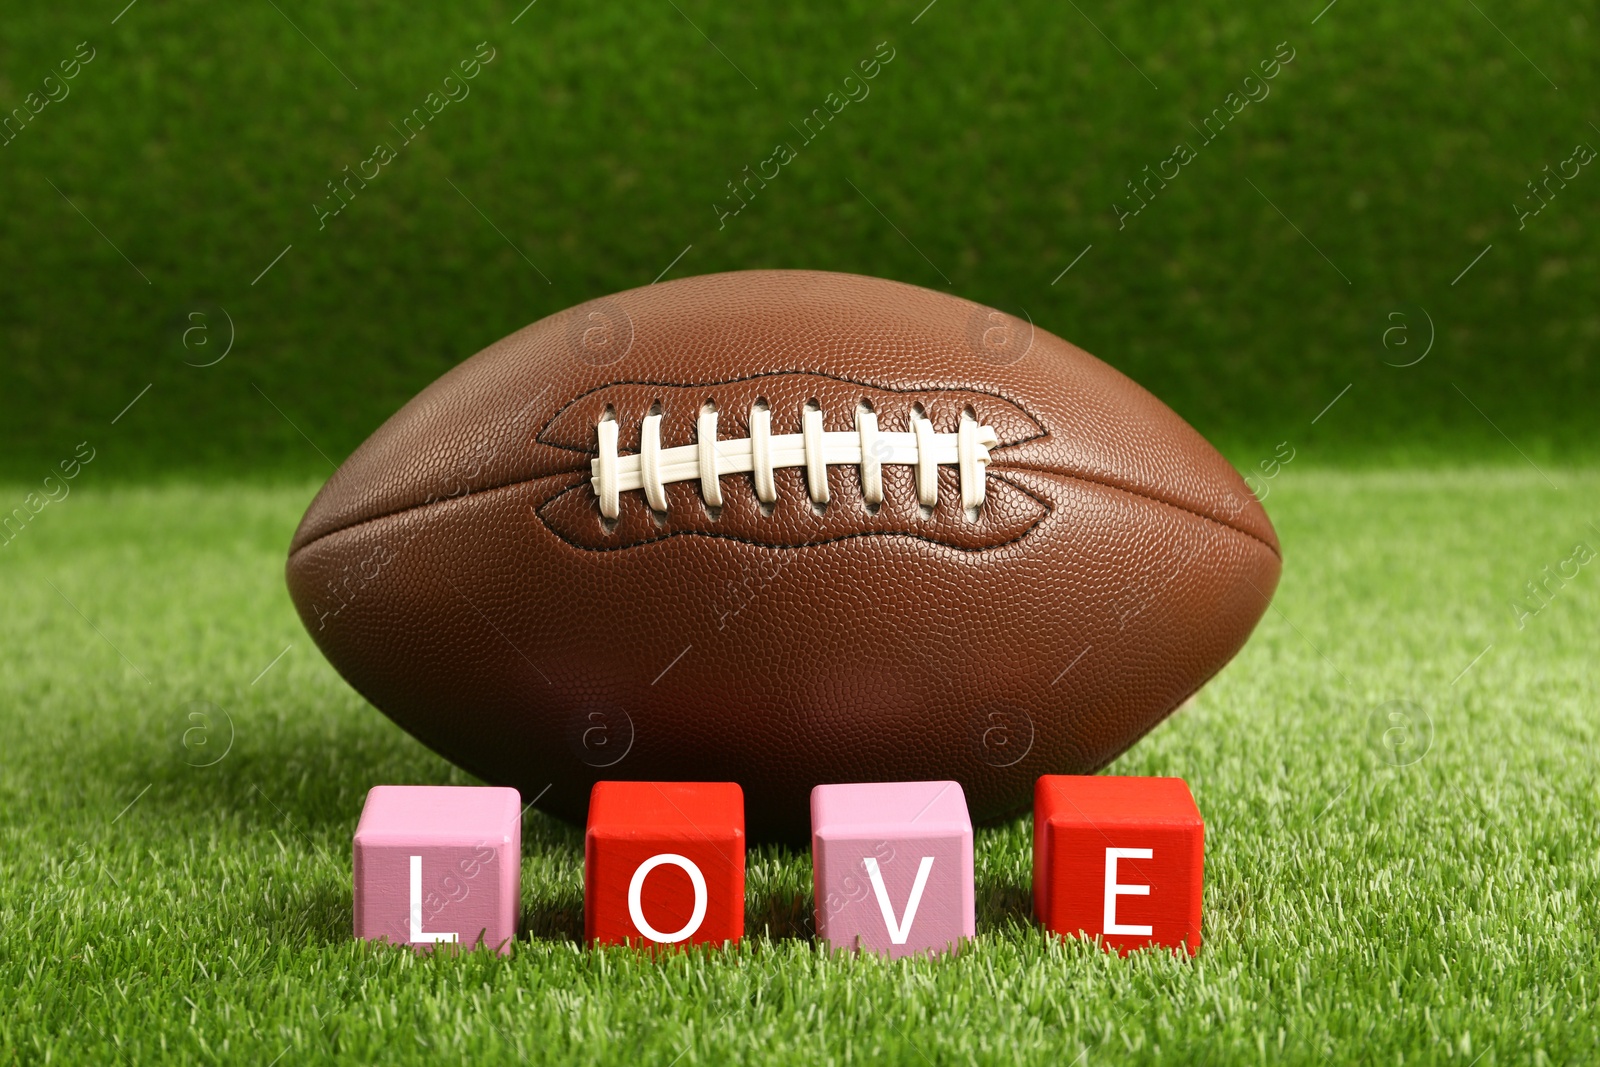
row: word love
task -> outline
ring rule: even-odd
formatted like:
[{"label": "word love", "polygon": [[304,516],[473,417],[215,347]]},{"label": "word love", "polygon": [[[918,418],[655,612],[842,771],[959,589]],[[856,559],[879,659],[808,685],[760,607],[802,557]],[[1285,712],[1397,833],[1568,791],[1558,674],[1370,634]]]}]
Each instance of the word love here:
[{"label": "word love", "polygon": [[[1036,789],[1034,895],[1036,915],[1052,935],[1090,938],[1119,953],[1154,945],[1195,954],[1199,946],[1204,825],[1188,789],[1181,779],[1046,776]],[[976,933],[973,829],[963,790],[955,781],[820,785],[811,794],[816,936],[830,948],[900,957],[954,954]],[[735,783],[600,782],[592,790],[585,844],[585,940],[591,945],[667,946],[736,944],[744,934],[746,857],[743,792]],[[355,840],[355,936],[432,950],[443,944],[486,947],[505,953],[516,936],[521,802],[514,790],[449,787],[376,787],[369,796]]]}]

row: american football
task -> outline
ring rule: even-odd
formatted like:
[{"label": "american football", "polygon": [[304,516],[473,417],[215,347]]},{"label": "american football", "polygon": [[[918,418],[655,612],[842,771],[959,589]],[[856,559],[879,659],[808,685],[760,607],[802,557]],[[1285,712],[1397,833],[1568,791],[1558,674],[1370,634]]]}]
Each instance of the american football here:
[{"label": "american football", "polygon": [[291,542],[286,579],[301,619],[323,653],[357,691],[427,746],[489,783],[513,786],[547,812],[581,821],[594,783],[605,779],[735,781],[743,787],[751,836],[800,840],[809,832],[809,791],[820,783],[957,780],[980,821],[1026,810],[1038,776],[1104,768],[1213,676],[1242,647],[1275,592],[1282,558],[1272,523],[1240,475],[1184,420],[1124,374],[1027,320],[949,295],[882,279],[809,271],[746,271],[675,280],[598,299],[535,322],[458,365],[396,413],[341,465],[312,503]]}]

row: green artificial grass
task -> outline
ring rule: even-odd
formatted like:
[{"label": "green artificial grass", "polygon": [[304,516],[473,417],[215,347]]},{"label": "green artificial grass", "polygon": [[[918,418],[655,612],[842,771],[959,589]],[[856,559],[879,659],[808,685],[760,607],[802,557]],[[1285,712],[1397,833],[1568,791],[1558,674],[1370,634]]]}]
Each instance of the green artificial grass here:
[{"label": "green artificial grass", "polygon": [[[802,5],[484,0],[431,4],[107,0],[88,5],[10,5],[0,37],[0,109],[19,107],[87,40],[95,58],[0,151],[0,270],[11,286],[0,317],[0,476],[32,481],[152,387],[118,423],[106,466],[140,476],[327,473],[307,438],[330,457],[346,455],[386,416],[451,365],[525,324],[584,300],[669,277],[745,268],[800,267],[887,276],[1017,311],[1127,371],[1243,463],[1253,462],[1351,388],[1297,443],[1338,464],[1497,458],[1506,433],[1537,461],[1596,461],[1600,172],[1572,160],[1576,144],[1600,145],[1595,8],[1546,0],[1409,4],[1027,0],[1002,6],[928,0]],[[397,129],[483,41],[495,58],[407,144]],[[756,172],[781,141],[797,154],[730,219],[730,184]],[[324,226],[317,213],[381,143],[395,152]],[[869,83],[846,83],[886,43],[894,56]],[[1278,54],[1294,56],[1265,87],[1245,80]],[[1195,158],[1151,181],[1181,143]],[[808,140],[805,119],[843,108]]]},{"label": "green artificial grass", "polygon": [[[650,956],[581,949],[581,834],[531,811],[524,822],[524,932],[511,956],[426,957],[351,940],[350,840],[365,791],[374,784],[467,782],[349,691],[316,651],[294,617],[280,578],[286,540],[314,487],[195,484],[110,489],[86,483],[42,512],[0,552],[0,753],[0,1060],[7,1062],[301,1062],[962,1063],[1234,1062],[1507,1064],[1592,1061],[1600,1044],[1594,959],[1600,950],[1595,632],[1600,560],[1563,568],[1577,545],[1600,546],[1600,469],[1512,467],[1344,472],[1298,463],[1273,478],[1266,502],[1285,542],[1285,576],[1273,608],[1234,664],[1112,769],[1186,777],[1208,822],[1203,950],[1193,961],[1150,952],[1117,959],[1082,943],[1052,944],[1031,922],[1028,820],[978,832],[979,938],[956,960],[895,962],[824,955],[805,935],[811,871],[807,855],[765,847],[750,856],[748,940],[736,950]],[[1408,701],[1410,720],[1390,720],[1391,701]],[[7,484],[0,499],[20,499],[32,486]]]}]

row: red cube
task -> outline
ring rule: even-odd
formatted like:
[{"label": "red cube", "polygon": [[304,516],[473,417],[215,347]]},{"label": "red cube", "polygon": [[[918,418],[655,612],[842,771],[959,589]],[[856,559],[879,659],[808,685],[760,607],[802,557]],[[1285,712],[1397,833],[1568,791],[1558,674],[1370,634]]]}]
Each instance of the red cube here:
[{"label": "red cube", "polygon": [[592,790],[585,843],[585,937],[592,944],[686,944],[738,942],[744,930],[745,840],[743,793],[736,783],[600,782]]},{"label": "red cube", "polygon": [[1035,791],[1034,862],[1034,907],[1045,928],[1065,936],[1099,937],[1106,948],[1122,953],[1155,944],[1196,954],[1200,944],[1204,828],[1201,816],[1186,783],[1180,778],[1092,776],[1043,776]]}]

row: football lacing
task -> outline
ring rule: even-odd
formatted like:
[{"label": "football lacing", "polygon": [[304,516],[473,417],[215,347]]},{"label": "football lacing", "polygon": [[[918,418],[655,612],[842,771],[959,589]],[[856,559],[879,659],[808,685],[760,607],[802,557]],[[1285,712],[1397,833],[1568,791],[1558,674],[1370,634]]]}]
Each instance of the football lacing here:
[{"label": "football lacing", "polygon": [[858,407],[855,431],[824,431],[822,410],[811,404],[804,411],[801,434],[771,433],[771,411],[762,404],[750,409],[748,438],[717,439],[717,411],[707,404],[698,414],[695,444],[663,449],[660,442],[661,415],[655,412],[643,418],[638,454],[618,455],[618,424],[609,410],[597,425],[598,457],[591,461],[591,483],[604,519],[618,518],[620,493],[641,489],[652,511],[663,513],[668,509],[666,484],[699,480],[703,503],[712,508],[722,506],[721,475],[751,473],[758,501],[769,505],[776,502],[775,469],[804,467],[809,499],[820,507],[830,502],[826,467],[837,465],[857,466],[864,503],[874,507],[883,501],[882,465],[913,465],[919,505],[929,510],[938,504],[938,466],[955,465],[958,469],[962,507],[973,518],[985,499],[986,466],[999,439],[993,427],[979,424],[970,412],[963,411],[956,433],[937,433],[924,413],[912,410],[909,432],[879,431],[876,412]]}]

